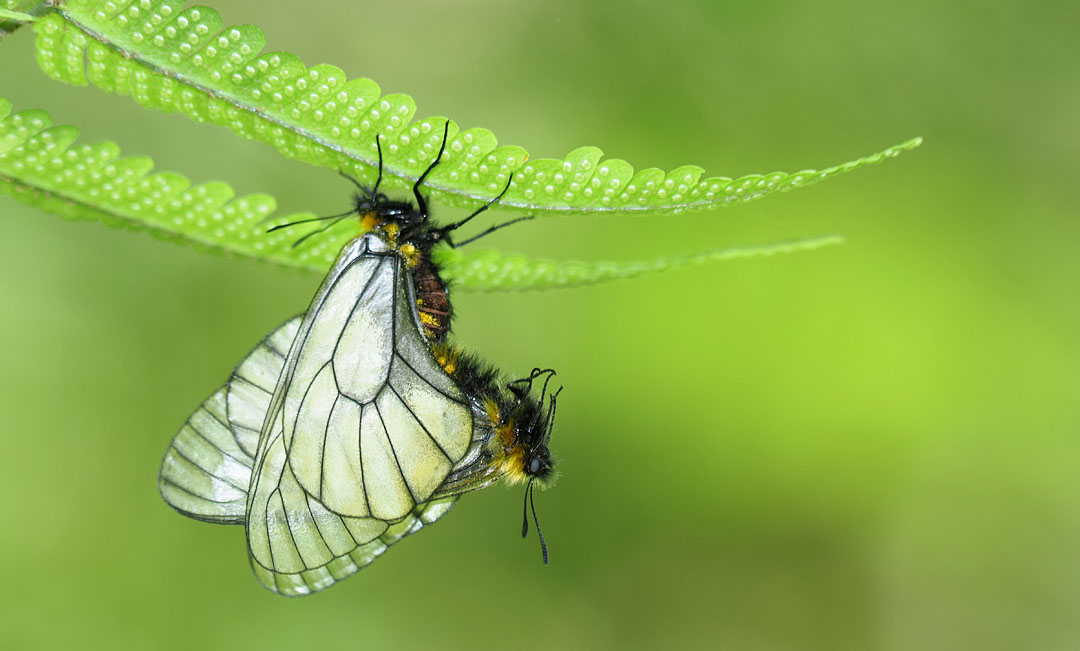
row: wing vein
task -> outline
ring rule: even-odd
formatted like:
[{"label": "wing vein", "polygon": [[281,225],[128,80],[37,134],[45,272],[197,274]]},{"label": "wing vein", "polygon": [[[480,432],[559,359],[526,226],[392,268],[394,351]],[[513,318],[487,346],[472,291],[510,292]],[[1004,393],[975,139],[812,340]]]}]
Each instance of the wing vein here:
[{"label": "wing vein", "polygon": [[233,380],[241,382],[252,387],[261,392],[272,396],[272,391],[269,391],[263,387],[244,376],[237,373],[233,375]]},{"label": "wing vein", "polygon": [[221,500],[212,499],[208,497],[194,493],[166,477],[164,477],[163,481],[174,488],[196,498],[212,503],[225,505],[234,504],[241,500],[238,499],[225,501]]},{"label": "wing vein", "polygon": [[392,384],[388,383],[387,386],[394,394],[424,432],[438,448],[447,460],[453,465],[454,461],[449,454],[427,429],[423,422],[417,416]]},{"label": "wing vein", "polygon": [[[239,459],[229,452],[225,450],[207,436],[194,424],[192,420],[188,420],[188,424],[197,435],[215,449],[219,451],[222,455],[231,459],[249,468],[254,460],[249,458],[245,459]],[[212,413],[204,408],[203,411],[210,415],[213,419],[224,427],[231,435],[231,429]],[[243,452],[242,448],[239,449]]]},{"label": "wing vein", "polygon": [[[380,267],[387,263],[388,258],[384,258],[378,262],[376,266],[365,283],[363,288],[354,302],[352,307],[349,312],[350,318],[356,310],[364,296],[366,294],[374,280],[380,274]],[[341,329],[343,330],[337,334],[333,351],[330,357],[332,361],[336,357],[338,348],[345,331],[347,329],[348,319],[346,319],[346,326]],[[345,270],[343,270],[342,275],[344,274]]]},{"label": "wing vein", "polygon": [[334,411],[341,397],[340,391],[332,404],[329,411],[324,429],[324,435],[321,444],[320,469],[319,478],[319,491],[318,498],[321,503],[323,500],[324,480],[325,474],[326,450],[326,444],[329,433],[329,424],[333,417]]},{"label": "wing vein", "polygon": [[270,510],[269,505],[275,494],[279,494],[279,488],[275,488],[267,497],[265,510],[264,525],[267,535],[267,550],[269,552],[272,568],[266,568],[276,572],[276,562],[274,558],[272,539],[270,528]]},{"label": "wing vein", "polygon": [[[305,560],[298,544],[291,524],[289,520],[287,509],[284,503],[284,498],[279,488],[277,491],[278,499],[281,505],[281,516],[285,526],[289,533],[289,537],[292,542],[293,547],[296,551],[296,555],[300,560],[303,566],[309,569],[306,560]],[[290,467],[288,472],[292,472]],[[302,487],[301,492],[303,493]]]},{"label": "wing vein", "polygon": [[[321,366],[313,375],[300,400],[296,410],[296,419],[293,423],[292,437],[289,437],[287,441],[283,439],[283,444],[285,444],[286,457],[288,458],[293,443],[297,435],[296,428],[299,422],[299,416],[306,402],[311,389],[322,372],[332,362],[328,361]],[[284,428],[288,423],[284,420],[285,400],[290,387],[285,389],[282,401],[283,420],[282,425],[283,429],[282,434],[284,438]]]},{"label": "wing vein", "polygon": [[392,453],[395,464],[410,496],[414,505],[418,504],[418,500],[405,476],[399,461],[393,441],[389,434],[389,430],[386,426],[386,423],[382,416],[377,403],[373,401],[371,404],[375,407],[376,413],[382,425],[383,431]]},{"label": "wing vein", "polygon": [[358,422],[357,437],[357,448],[361,474],[361,488],[363,492],[366,507],[369,515],[373,515],[371,508],[366,485],[367,475],[364,468],[362,449],[362,445],[363,429],[362,425],[363,421],[363,412],[361,409],[361,416]]},{"label": "wing vein", "polygon": [[238,485],[226,478],[219,476],[212,471],[207,469],[186,455],[175,446],[170,447],[177,455],[194,466],[204,473],[238,490],[246,492],[247,488]]},{"label": "wing vein", "polygon": [[411,370],[418,377],[426,384],[441,395],[458,404],[468,406],[465,402],[453,396],[449,395],[433,384],[419,372],[399,353],[395,350],[395,356]]}]

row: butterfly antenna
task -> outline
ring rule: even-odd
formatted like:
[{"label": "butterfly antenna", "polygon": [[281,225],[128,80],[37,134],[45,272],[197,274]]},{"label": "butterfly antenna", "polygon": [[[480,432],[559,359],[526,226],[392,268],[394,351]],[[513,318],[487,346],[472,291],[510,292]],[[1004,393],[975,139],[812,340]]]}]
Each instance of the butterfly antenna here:
[{"label": "butterfly antenna", "polygon": [[376,143],[378,158],[378,176],[375,184],[370,190],[355,178],[342,170],[338,170],[339,175],[348,180],[357,187],[360,192],[361,196],[368,196],[369,200],[374,203],[378,192],[378,188],[381,183],[383,171],[383,162],[380,139],[381,139],[381,134],[376,135]]},{"label": "butterfly antenna", "polygon": [[[555,374],[554,369],[546,369],[544,370],[534,369],[534,373],[542,374],[547,373],[548,375],[543,385],[541,395],[538,402],[541,408],[547,393],[548,384]],[[538,425],[541,414],[538,410],[532,424],[533,426]],[[550,407],[547,418],[545,418],[545,429],[550,418]]]},{"label": "butterfly antenna", "polygon": [[534,219],[533,215],[521,217],[493,226],[482,232],[461,242],[453,243],[454,248],[466,245],[490,234],[496,231],[519,222]]},{"label": "butterfly antenna", "polygon": [[353,214],[352,212],[340,216],[332,222],[321,228],[306,234],[293,243],[292,248],[294,249],[312,236],[323,233],[347,217]]},{"label": "butterfly antenna", "polygon": [[528,499],[533,480],[531,478],[525,492],[523,504],[523,516],[522,537],[523,539],[527,537],[528,529]]},{"label": "butterfly antenna", "polygon": [[[511,185],[514,173],[510,173],[507,182],[503,189],[498,195],[465,218],[459,221],[441,228],[440,231],[444,234],[451,232],[464,225],[502,199],[509,189]],[[489,233],[516,222],[532,218],[532,216],[519,218],[491,228],[479,235],[466,241],[465,243],[470,242]]]},{"label": "butterfly antenna", "polygon": [[378,158],[378,174],[376,182],[372,189],[371,188],[370,200],[373,204],[375,202],[380,184],[383,176],[383,157],[381,147],[381,134],[376,135],[376,142]]},{"label": "butterfly antenna", "polygon": [[339,175],[346,179],[356,186],[362,194],[367,195],[370,191],[364,186],[356,179],[342,170],[338,170]]},{"label": "butterfly antenna", "polygon": [[547,390],[549,382],[553,378],[556,373],[553,369],[547,369],[541,372],[549,374],[548,375],[543,385],[542,390],[540,401],[542,403],[546,395]]},{"label": "butterfly antenna", "polygon": [[556,409],[556,400],[563,387],[561,387],[552,394],[549,400],[549,411],[548,418],[545,429],[545,434],[542,440],[544,444],[550,440],[554,425]]},{"label": "butterfly antenna", "polygon": [[340,219],[348,216],[354,214],[354,210],[347,211],[349,212],[336,215],[306,219],[279,225],[271,228],[265,232],[268,233],[294,226],[306,223],[336,219]]},{"label": "butterfly antenna", "polygon": [[537,518],[535,507],[533,499],[535,489],[532,486],[532,480],[530,480],[529,488],[527,492],[530,508],[532,512],[534,523],[536,527],[541,546],[543,561],[544,566],[549,564],[549,556],[548,549]]},{"label": "butterfly antenna", "polygon": [[413,187],[413,191],[417,204],[419,212],[426,218],[428,214],[427,209],[426,202],[420,191],[421,186],[426,178],[441,161],[447,143],[449,124],[449,119],[444,124],[444,132],[442,142],[438,153],[430,165],[425,170],[417,180]]}]

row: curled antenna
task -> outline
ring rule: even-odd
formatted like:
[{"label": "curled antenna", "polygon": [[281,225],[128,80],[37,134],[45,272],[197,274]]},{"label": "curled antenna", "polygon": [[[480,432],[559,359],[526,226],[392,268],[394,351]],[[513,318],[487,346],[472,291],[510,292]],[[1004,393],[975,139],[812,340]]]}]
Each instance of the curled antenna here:
[{"label": "curled antenna", "polygon": [[[534,367],[528,377],[511,381],[506,386],[520,401],[531,392],[532,384],[538,377],[546,373],[554,374],[556,372],[552,369],[542,369]],[[527,385],[523,390],[520,385]]]},{"label": "curled antenna", "polygon": [[552,369],[548,369],[544,372],[549,373],[543,384],[541,396],[539,402],[542,404],[547,394],[548,385],[550,381],[557,373]]},{"label": "curled antenna", "polygon": [[527,508],[532,511],[533,518],[541,545],[543,564],[548,566],[549,562],[549,552],[537,518],[533,497],[534,490],[533,485],[535,478],[531,478],[527,486],[523,508],[523,517],[522,538],[527,537],[528,529],[528,512]]},{"label": "curled antenna", "polygon": [[550,440],[553,429],[556,410],[556,398],[563,389],[560,385],[559,389],[552,393],[549,399],[549,407],[547,420],[545,426],[545,433],[541,440],[541,444],[545,444]]},{"label": "curled antenna", "polygon": [[[550,380],[557,374],[553,369],[547,369],[541,372],[543,373],[547,373],[547,377],[544,382],[541,395],[538,401],[539,405],[542,407],[544,400],[547,395],[547,391]],[[553,400],[552,404],[549,408],[547,417],[545,419],[545,431],[549,426],[553,406]],[[537,411],[532,424],[533,428],[540,423],[541,412]]]}]

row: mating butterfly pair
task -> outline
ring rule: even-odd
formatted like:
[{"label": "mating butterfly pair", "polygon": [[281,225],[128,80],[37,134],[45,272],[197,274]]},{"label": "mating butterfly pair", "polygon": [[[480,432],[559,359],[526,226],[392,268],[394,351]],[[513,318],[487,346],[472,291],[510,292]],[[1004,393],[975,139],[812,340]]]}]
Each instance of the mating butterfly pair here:
[{"label": "mating butterfly pair", "polygon": [[[452,245],[450,234],[502,198],[511,181],[497,197],[461,221],[441,228],[430,224],[421,185],[442,158],[448,133],[448,123],[439,153],[412,188],[416,203],[391,201],[378,191],[382,176],[381,143],[376,139],[380,172],[374,187],[358,195],[355,208],[297,240],[296,246],[353,214],[359,218],[362,233],[345,245],[305,314],[291,319],[268,335],[235,369],[229,381],[200,406],[174,438],[162,464],[158,485],[165,500],[183,515],[210,522],[245,525],[252,569],[263,586],[290,597],[320,591],[371,563],[391,545],[446,514],[461,494],[504,480],[526,483],[526,506],[532,506],[533,483],[552,479],[553,463],[548,449],[559,391],[547,391],[554,370],[536,368],[526,377],[504,384],[497,370],[446,341],[451,312],[447,289],[429,252],[440,241]],[[488,228],[462,245],[528,216]],[[548,549],[538,526],[545,564]]]}]

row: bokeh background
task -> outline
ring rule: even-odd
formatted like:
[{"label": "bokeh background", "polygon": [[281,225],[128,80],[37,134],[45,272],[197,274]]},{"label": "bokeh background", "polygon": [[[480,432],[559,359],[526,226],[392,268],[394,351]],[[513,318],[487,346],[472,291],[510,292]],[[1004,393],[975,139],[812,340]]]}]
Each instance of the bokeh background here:
[{"label": "bokeh background", "polygon": [[[696,163],[725,175],[828,166],[921,135],[927,144],[895,161],[751,205],[673,218],[550,218],[504,231],[487,244],[545,257],[623,260],[838,232],[850,243],[818,252],[708,266],[590,288],[516,294],[457,294],[456,337],[512,374],[551,364],[565,385],[554,445],[563,477],[536,502],[552,551],[552,566],[542,567],[536,539],[519,540],[521,490],[490,489],[463,499],[453,514],[328,593],[289,601],[264,592],[249,574],[241,529],[187,521],[161,502],[154,483],[161,456],[177,427],[263,333],[305,306],[320,279],[246,261],[228,260],[94,224],[67,222],[1,197],[0,536],[0,646],[7,649],[716,648],[747,650],[1080,649],[1080,321],[1076,174],[1080,140],[1076,2],[904,2],[532,1],[267,2],[214,0],[227,24],[254,22],[267,32],[270,48],[293,51],[309,64],[325,61],[415,97],[422,115],[449,115],[545,158],[591,143],[640,167]],[[197,181],[225,179],[242,193],[271,191],[285,211],[338,212],[351,190],[333,174],[296,163],[222,130],[142,109],[129,99],[52,83],[36,68],[29,29],[0,42],[0,95],[82,128],[84,141],[111,139]]]}]

